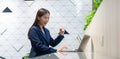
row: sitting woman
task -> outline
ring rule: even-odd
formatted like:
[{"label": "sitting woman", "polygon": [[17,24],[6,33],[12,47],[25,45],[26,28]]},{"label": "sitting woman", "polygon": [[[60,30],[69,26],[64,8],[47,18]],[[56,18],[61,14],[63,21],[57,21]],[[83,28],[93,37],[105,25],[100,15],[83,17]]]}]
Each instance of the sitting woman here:
[{"label": "sitting woman", "polygon": [[[48,29],[44,27],[46,26],[45,25],[48,23],[50,16],[50,12],[46,9],[42,8],[40,9],[39,9],[36,15],[36,16],[35,20],[33,24],[29,30],[28,35],[29,40],[30,38],[31,46],[32,46],[31,51],[29,56],[30,58],[34,57],[39,56],[50,53],[58,52],[68,47],[64,46],[63,46],[57,49],[51,48],[54,47],[60,43],[64,37],[64,29],[62,28],[60,28],[60,31],[58,37],[55,39],[52,38]],[[53,47],[48,47],[51,46]]]}]

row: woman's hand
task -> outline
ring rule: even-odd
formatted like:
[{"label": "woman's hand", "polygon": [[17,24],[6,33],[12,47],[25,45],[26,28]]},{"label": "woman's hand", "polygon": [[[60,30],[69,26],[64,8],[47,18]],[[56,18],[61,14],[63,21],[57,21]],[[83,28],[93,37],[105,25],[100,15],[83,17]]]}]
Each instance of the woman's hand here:
[{"label": "woman's hand", "polygon": [[58,52],[56,53],[60,56],[64,56],[62,57],[69,55],[67,53],[63,52]]},{"label": "woman's hand", "polygon": [[60,28],[60,30],[59,34],[64,35],[65,30],[62,28]]},{"label": "woman's hand", "polygon": [[67,49],[69,47],[65,46],[61,46],[61,47],[57,49],[57,52],[59,52],[63,50],[63,49]]}]

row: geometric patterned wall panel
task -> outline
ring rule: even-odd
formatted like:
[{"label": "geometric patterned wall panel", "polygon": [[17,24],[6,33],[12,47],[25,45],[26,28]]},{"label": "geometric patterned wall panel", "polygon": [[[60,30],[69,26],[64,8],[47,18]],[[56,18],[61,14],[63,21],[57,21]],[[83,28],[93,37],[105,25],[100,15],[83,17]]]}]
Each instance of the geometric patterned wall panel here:
[{"label": "geometric patterned wall panel", "polygon": [[7,12],[12,12],[7,6],[3,11],[4,13]]},{"label": "geometric patterned wall panel", "polygon": [[[92,1],[90,0],[35,0],[32,2],[27,2],[23,0],[0,0],[0,56],[2,56],[6,58],[7,59],[21,59],[25,54],[30,52],[30,49],[31,47],[29,39],[27,37],[27,33],[34,20],[36,13],[39,8],[44,8],[48,9],[51,13],[50,18],[50,20],[46,27],[50,30],[52,37],[54,38],[58,35],[59,29],[60,28],[62,27],[65,28],[68,33],[70,33],[69,35],[65,35],[65,37],[63,41],[57,46],[54,48],[57,48],[62,45],[68,45],[70,49],[75,48],[77,48],[79,44],[80,43],[76,40],[76,36],[79,35],[82,37],[84,32],[83,30],[84,26],[84,19],[89,13],[92,8]],[[8,8],[13,12],[11,13],[3,13],[3,11],[6,7],[10,7]]]}]

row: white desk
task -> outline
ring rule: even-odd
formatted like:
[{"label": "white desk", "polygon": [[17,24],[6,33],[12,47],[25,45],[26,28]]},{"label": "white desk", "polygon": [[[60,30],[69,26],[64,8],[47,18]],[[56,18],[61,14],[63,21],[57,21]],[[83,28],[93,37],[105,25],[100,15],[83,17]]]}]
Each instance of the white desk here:
[{"label": "white desk", "polygon": [[116,57],[114,57],[107,55],[102,55],[95,53],[91,53],[77,52],[64,52],[60,53],[54,53],[41,56],[40,56],[33,58],[29,58],[32,59],[120,59],[120,58]]}]

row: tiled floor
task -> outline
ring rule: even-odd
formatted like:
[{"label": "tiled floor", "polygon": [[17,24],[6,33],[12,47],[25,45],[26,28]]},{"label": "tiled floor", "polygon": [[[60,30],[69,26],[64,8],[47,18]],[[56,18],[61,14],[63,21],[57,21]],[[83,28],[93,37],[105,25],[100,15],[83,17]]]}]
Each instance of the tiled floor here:
[{"label": "tiled floor", "polygon": [[[39,8],[45,8],[49,10],[50,10],[51,14],[50,20],[46,27],[50,30],[51,34],[53,37],[54,38],[56,37],[60,27],[62,27],[66,29],[70,34],[65,36],[64,40],[56,47],[54,48],[56,48],[62,45],[67,45],[71,48],[77,48],[79,44],[80,43],[76,40],[76,36],[80,35],[81,36],[83,35],[84,31],[83,32],[84,23],[84,19],[86,15],[88,15],[91,9],[92,4],[91,0],[36,0],[32,1],[16,0],[0,0],[0,56],[2,56],[6,58],[7,59],[21,59],[21,57],[25,55],[25,53],[29,52],[30,50],[30,43],[27,37],[27,34],[28,30],[32,24],[34,20],[36,12]],[[3,13],[3,11],[7,6],[12,12]]]}]

